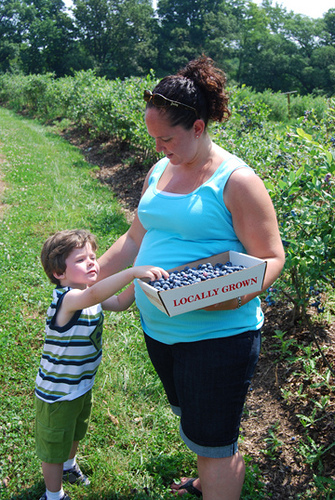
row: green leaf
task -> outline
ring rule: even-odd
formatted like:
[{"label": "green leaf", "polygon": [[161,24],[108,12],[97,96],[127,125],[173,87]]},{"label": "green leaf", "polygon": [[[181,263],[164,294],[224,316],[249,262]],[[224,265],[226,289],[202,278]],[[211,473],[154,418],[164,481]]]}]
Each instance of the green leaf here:
[{"label": "green leaf", "polygon": [[264,184],[266,188],[269,192],[274,192],[275,190],[275,189],[274,185],[270,182],[265,180],[264,183]]},{"label": "green leaf", "polygon": [[307,140],[308,141],[313,142],[312,137],[310,134],[306,133],[303,129],[299,128],[296,130],[298,135],[303,138]]},{"label": "green leaf", "polygon": [[325,153],[327,160],[330,163],[332,163],[333,157],[332,153],[330,151],[326,150]]},{"label": "green leaf", "polygon": [[296,177],[300,177],[301,175],[305,170],[304,166],[301,166],[296,173]]},{"label": "green leaf", "polygon": [[290,172],[289,175],[289,180],[292,184],[294,183],[296,179],[296,175],[295,172]]}]

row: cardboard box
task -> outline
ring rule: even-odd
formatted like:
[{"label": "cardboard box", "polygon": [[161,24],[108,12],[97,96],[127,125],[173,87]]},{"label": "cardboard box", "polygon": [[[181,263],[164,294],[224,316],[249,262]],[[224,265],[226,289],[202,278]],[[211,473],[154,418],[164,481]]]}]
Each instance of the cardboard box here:
[{"label": "cardboard box", "polygon": [[266,268],[266,261],[233,251],[228,251],[176,267],[167,271],[183,270],[187,265],[191,268],[209,262],[213,265],[220,263],[224,264],[229,261],[234,265],[243,265],[247,268],[232,273],[228,275],[210,279],[186,286],[162,291],[158,291],[152,286],[143,280],[139,279],[137,281],[149,299],[157,308],[171,317],[183,313],[202,308],[240,296],[261,290]]}]

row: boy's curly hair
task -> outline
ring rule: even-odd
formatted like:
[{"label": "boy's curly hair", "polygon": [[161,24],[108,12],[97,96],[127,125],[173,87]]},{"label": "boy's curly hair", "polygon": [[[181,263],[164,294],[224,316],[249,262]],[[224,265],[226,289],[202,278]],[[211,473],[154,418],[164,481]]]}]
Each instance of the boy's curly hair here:
[{"label": "boy's curly hair", "polygon": [[54,273],[61,274],[65,272],[66,268],[66,259],[75,248],[83,248],[86,243],[90,243],[94,252],[97,250],[97,244],[94,235],[85,230],[73,229],[75,230],[67,230],[59,231],[49,237],[45,242],[42,248],[41,255],[41,260],[44,270],[51,282],[57,285],[60,285],[60,281],[54,276]]}]

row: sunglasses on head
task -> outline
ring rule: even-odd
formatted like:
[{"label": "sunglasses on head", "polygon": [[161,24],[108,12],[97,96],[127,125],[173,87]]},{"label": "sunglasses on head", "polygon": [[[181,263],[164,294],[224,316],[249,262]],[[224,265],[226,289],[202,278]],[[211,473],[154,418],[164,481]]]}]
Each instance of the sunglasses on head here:
[{"label": "sunglasses on head", "polygon": [[144,92],[144,96],[143,97],[145,102],[147,102],[147,103],[151,101],[154,106],[158,108],[166,108],[171,106],[180,107],[180,106],[187,109],[191,110],[195,113],[196,117],[198,117],[198,113],[196,109],[193,107],[187,105],[178,101],[175,101],[165,97],[162,95],[157,93],[153,93],[149,90],[145,90]]}]

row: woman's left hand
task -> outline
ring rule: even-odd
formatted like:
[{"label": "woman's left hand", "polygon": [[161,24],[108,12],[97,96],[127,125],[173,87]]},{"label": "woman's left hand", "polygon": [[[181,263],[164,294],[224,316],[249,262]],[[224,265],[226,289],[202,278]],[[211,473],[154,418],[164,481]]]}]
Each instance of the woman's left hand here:
[{"label": "woman's left hand", "polygon": [[238,308],[239,303],[237,298],[235,298],[209,306],[202,308],[207,311],[216,311],[229,310],[233,310]]}]

